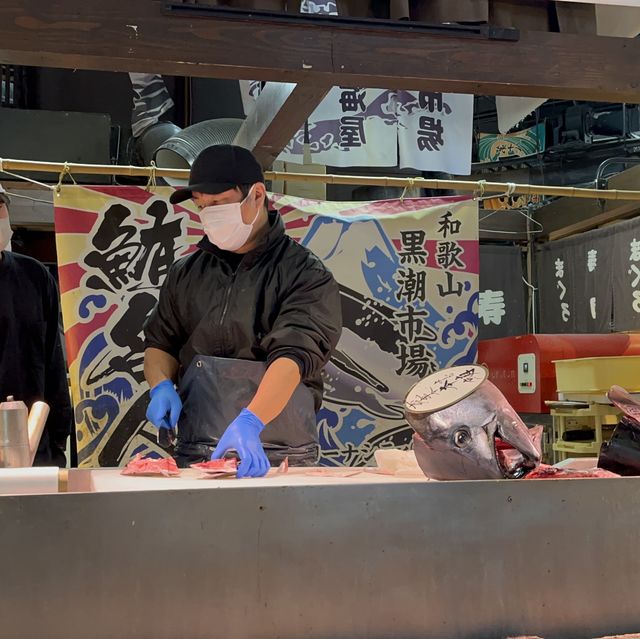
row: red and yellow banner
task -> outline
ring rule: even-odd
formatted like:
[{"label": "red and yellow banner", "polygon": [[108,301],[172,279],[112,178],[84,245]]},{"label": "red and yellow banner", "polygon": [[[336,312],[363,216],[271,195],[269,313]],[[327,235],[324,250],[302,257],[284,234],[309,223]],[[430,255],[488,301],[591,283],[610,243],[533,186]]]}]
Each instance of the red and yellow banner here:
[{"label": "red and yellow banner", "polygon": [[[422,199],[375,202],[321,202],[274,195],[273,206],[281,212],[289,234],[310,249],[327,264],[341,286],[344,328],[338,351],[326,370],[326,398],[318,419],[323,465],[360,465],[370,460],[376,447],[408,446],[411,432],[403,418],[401,402],[411,383],[441,367],[475,361],[476,351],[479,259],[477,202],[464,198]],[[56,227],[63,314],[74,405],[79,459],[81,466],[120,466],[137,453],[166,454],[155,442],[155,429],[144,419],[149,391],[143,376],[143,323],[154,304],[171,262],[193,250],[203,234],[197,213],[190,202],[175,207],[168,203],[172,188],[157,188],[150,192],[138,187],[73,187],[64,187],[56,203]]]}]

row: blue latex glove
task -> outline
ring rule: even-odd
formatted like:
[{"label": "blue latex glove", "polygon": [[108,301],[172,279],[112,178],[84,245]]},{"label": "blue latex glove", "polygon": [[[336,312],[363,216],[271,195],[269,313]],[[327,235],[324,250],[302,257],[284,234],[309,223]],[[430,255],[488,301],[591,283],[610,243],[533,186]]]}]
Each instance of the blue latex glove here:
[{"label": "blue latex glove", "polygon": [[262,446],[260,435],[265,426],[259,418],[248,409],[244,409],[234,421],[228,426],[211,456],[212,460],[223,458],[226,452],[231,449],[235,449],[241,461],[239,465],[237,474],[237,478],[252,477],[261,477],[267,474],[270,464]]},{"label": "blue latex glove", "polygon": [[147,419],[158,428],[174,429],[177,423],[182,409],[182,403],[172,381],[168,380],[164,380],[155,386],[150,392],[151,401],[149,403],[146,413]]}]

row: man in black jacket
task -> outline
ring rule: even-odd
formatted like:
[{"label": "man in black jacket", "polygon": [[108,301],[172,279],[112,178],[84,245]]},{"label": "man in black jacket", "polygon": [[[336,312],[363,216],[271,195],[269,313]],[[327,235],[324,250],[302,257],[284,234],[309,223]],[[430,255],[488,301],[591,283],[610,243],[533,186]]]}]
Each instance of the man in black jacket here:
[{"label": "man in black jacket", "polygon": [[[45,401],[51,408],[33,465],[56,465],[62,467],[66,465],[65,450],[72,427],[72,414],[59,323],[59,298],[55,280],[43,264],[33,259],[10,251],[11,230],[8,210],[9,198],[0,185],[0,292],[2,299],[0,306],[0,401],[5,401],[10,394],[30,407],[36,401]],[[71,441],[71,451],[75,451],[75,441]]]},{"label": "man in black jacket", "polygon": [[[198,207],[206,236],[198,245],[199,250],[173,264],[160,293],[159,302],[145,324],[145,376],[152,390],[147,417],[158,428],[174,429],[180,418],[176,455],[179,465],[223,457],[229,451],[235,451],[241,460],[238,476],[264,476],[272,463],[286,455],[295,460],[297,452],[312,446],[314,460],[318,451],[315,414],[321,405],[323,386],[320,372],[331,356],[340,337],[342,324],[339,289],[331,274],[318,258],[286,235],[279,213],[268,210],[263,173],[251,152],[237,146],[221,145],[206,148],[193,163],[188,188],[176,191],[171,198],[173,204],[192,198]],[[229,360],[248,366],[235,385],[247,400],[239,414],[223,425],[215,424],[214,414],[225,414],[220,404],[231,404],[235,389],[229,382],[226,365]],[[253,377],[255,362],[265,362],[257,385],[245,387],[242,379]],[[197,392],[189,389],[189,380],[201,378],[205,371],[212,371]],[[307,392],[311,415],[300,408]],[[309,463],[309,454],[301,454],[300,463]],[[181,397],[173,386],[181,379]],[[299,420],[305,421],[301,432]]]}]

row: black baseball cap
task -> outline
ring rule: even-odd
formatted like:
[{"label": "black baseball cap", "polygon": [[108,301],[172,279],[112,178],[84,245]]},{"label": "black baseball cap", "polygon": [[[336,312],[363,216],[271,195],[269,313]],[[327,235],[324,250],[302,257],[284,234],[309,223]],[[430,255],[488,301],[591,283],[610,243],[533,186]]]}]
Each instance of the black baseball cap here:
[{"label": "black baseball cap", "polygon": [[229,190],[241,185],[253,184],[265,181],[261,166],[251,152],[245,148],[233,145],[216,145],[205,148],[198,156],[191,167],[188,187],[177,190],[170,196],[170,203],[176,204],[191,198],[193,191],[215,195]]}]

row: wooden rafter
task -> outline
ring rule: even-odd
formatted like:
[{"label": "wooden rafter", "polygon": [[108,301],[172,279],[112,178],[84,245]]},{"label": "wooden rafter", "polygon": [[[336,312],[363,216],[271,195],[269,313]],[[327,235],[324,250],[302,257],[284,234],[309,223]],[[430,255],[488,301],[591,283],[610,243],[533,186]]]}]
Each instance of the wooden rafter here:
[{"label": "wooden rafter", "polygon": [[238,145],[250,149],[265,169],[270,168],[274,160],[284,148],[322,100],[330,89],[329,85],[306,82],[297,85],[290,83],[267,83],[258,98],[254,109],[242,125],[234,141]]},{"label": "wooden rafter", "polygon": [[589,217],[573,224],[562,227],[549,233],[549,241],[557,240],[590,230],[621,220],[637,216],[640,211],[640,206],[638,202],[629,202],[624,204],[607,208],[604,212]]},{"label": "wooden rafter", "polygon": [[[551,240],[559,239],[595,228],[619,219],[625,219],[637,215],[640,211],[640,207],[637,202],[623,197],[616,201],[604,201],[596,199],[586,200],[577,200],[572,198],[560,197],[538,210],[535,215],[536,220],[542,225],[545,231],[544,235]],[[608,190],[625,190],[637,188],[640,183],[640,166],[634,166],[610,177],[608,181]]]},{"label": "wooden rafter", "polygon": [[637,80],[637,62],[640,58],[640,40],[577,34],[521,32],[517,41],[426,34],[417,30],[399,31],[375,25],[361,29],[338,28],[329,21],[313,25],[294,22],[267,23],[240,17],[227,20],[166,15],[163,2],[152,0],[67,0],[55,3],[38,0],[3,0],[0,6],[0,63],[120,71],[143,71],[188,76],[267,80],[300,83],[312,81],[322,84],[447,91],[491,95],[515,95],[640,103],[640,84]]}]

